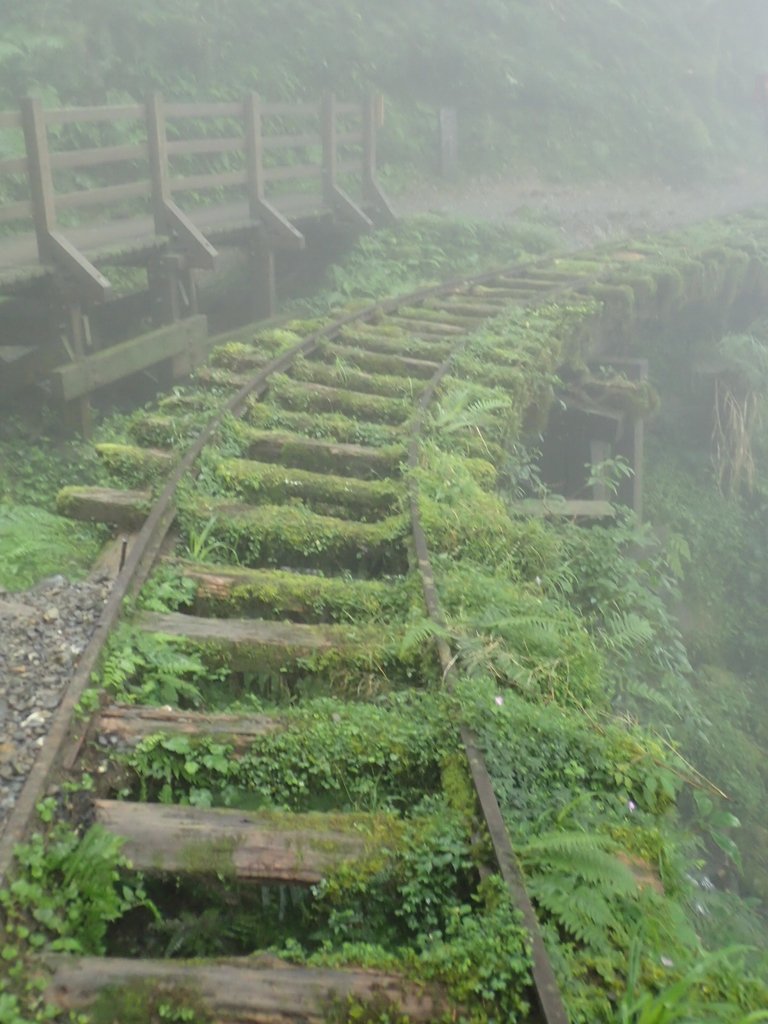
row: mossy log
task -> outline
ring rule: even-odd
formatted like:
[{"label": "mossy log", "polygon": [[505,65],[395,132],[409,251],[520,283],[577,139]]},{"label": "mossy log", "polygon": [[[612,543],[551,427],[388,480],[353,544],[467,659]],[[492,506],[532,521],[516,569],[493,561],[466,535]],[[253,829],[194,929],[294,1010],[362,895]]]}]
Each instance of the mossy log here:
[{"label": "mossy log", "polygon": [[417,322],[423,321],[442,328],[451,329],[446,332],[452,334],[452,329],[459,328],[465,331],[476,330],[485,317],[476,313],[466,314],[461,314],[456,311],[450,311],[444,307],[438,308],[432,306],[424,305],[413,307],[407,306],[399,307],[398,316]]},{"label": "mossy log", "polygon": [[134,530],[141,527],[150,509],[152,498],[151,492],[146,490],[121,490],[99,487],[69,486],[59,491],[56,501],[57,510],[60,514],[76,520],[112,524],[124,529]]},{"label": "mossy log", "polygon": [[274,715],[215,714],[178,710],[162,707],[131,705],[109,705],[100,712],[94,724],[94,733],[108,737],[120,748],[134,747],[144,739],[155,734],[182,735],[198,738],[212,737],[231,743],[236,751],[243,751],[257,738],[282,730],[284,726],[280,718]]},{"label": "mossy log", "polygon": [[105,988],[108,1005],[114,1005],[112,990],[122,987],[129,993],[146,986],[161,992],[166,988],[172,993],[188,990],[193,1001],[201,1002],[218,1021],[246,1024],[324,1024],[334,1004],[346,1004],[351,1000],[363,1005],[375,1005],[380,1015],[388,1005],[398,1017],[419,1024],[441,1020],[451,1007],[442,989],[438,986],[409,982],[397,975],[363,969],[334,969],[295,967],[271,957],[254,956],[211,963],[198,960],[191,962],[163,960],[55,956],[50,954],[44,959],[53,975],[45,995],[46,1001],[63,1010],[79,1010],[91,1007]]},{"label": "mossy log", "polygon": [[264,429],[284,429],[313,438],[327,438],[343,443],[387,446],[401,442],[404,434],[402,426],[383,423],[373,423],[358,420],[339,412],[335,413],[310,412],[285,408],[270,402],[263,402],[256,398],[250,398],[246,407],[246,421],[252,426]]},{"label": "mossy log", "polygon": [[255,503],[276,503],[282,501],[301,500],[317,511],[325,514],[370,521],[383,518],[396,511],[403,498],[403,487],[391,481],[365,481],[346,476],[324,473],[243,459],[225,459],[215,467],[216,478],[225,490]]},{"label": "mossy log", "polygon": [[196,384],[202,388],[237,391],[247,383],[252,375],[246,372],[235,372],[229,369],[215,367],[205,364],[194,371],[193,378]]},{"label": "mossy log", "polygon": [[158,447],[172,447],[199,431],[205,417],[191,413],[180,414],[173,416],[160,413],[144,413],[132,419],[128,426],[127,431],[131,439],[141,446]]},{"label": "mossy log", "polygon": [[95,444],[95,450],[112,475],[119,479],[129,477],[132,482],[139,480],[145,483],[149,483],[168,471],[176,460],[176,454],[167,450],[112,443]]},{"label": "mossy log", "polygon": [[441,361],[451,353],[453,345],[436,337],[430,340],[419,339],[404,333],[394,335],[386,334],[379,335],[359,330],[356,325],[343,328],[336,340],[343,344],[347,343],[374,352],[399,355],[430,360]]},{"label": "mossy log", "polygon": [[393,516],[376,523],[366,523],[320,515],[300,505],[290,506],[263,505],[255,507],[218,500],[199,502],[185,510],[185,519],[197,530],[206,529],[211,519],[215,520],[209,532],[209,540],[231,547],[237,555],[241,564],[252,567],[269,566],[318,569],[332,573],[348,571],[357,576],[402,575],[407,569],[406,541],[410,530],[410,518],[405,515]]},{"label": "mossy log", "polygon": [[347,652],[354,657],[356,650],[369,652],[373,657],[385,638],[380,627],[366,626],[353,627],[323,624],[310,624],[268,621],[259,619],[232,619],[206,618],[178,613],[159,613],[143,612],[133,622],[141,631],[183,638],[206,650],[209,659],[226,665],[233,671],[249,672],[263,668],[266,660],[281,662],[303,657],[318,652]]},{"label": "mossy log", "polygon": [[276,377],[272,380],[269,394],[272,400],[289,409],[316,412],[332,411],[365,421],[397,425],[402,424],[410,418],[413,410],[413,402],[404,398],[394,398],[348,391],[343,388],[292,380],[285,377]]},{"label": "mossy log", "polygon": [[396,584],[374,580],[347,579],[268,569],[247,569],[240,567],[209,566],[188,562],[176,562],[176,566],[183,578],[193,581],[197,587],[192,609],[197,615],[248,615],[269,618],[286,618],[303,622],[381,620],[392,616],[401,596]]},{"label": "mossy log", "polygon": [[95,800],[94,805],[95,822],[123,841],[121,853],[129,859],[134,869],[149,872],[216,874],[241,880],[309,885],[318,884],[328,873],[343,863],[357,861],[367,854],[373,817],[365,814],[303,814],[273,811],[252,812],[237,810],[103,800]]},{"label": "mossy log", "polygon": [[252,372],[267,364],[273,357],[271,352],[260,351],[252,345],[239,342],[229,342],[212,349],[208,361],[211,366],[237,372]]},{"label": "mossy log", "polygon": [[370,373],[409,377],[427,380],[432,377],[441,364],[436,361],[370,351],[360,348],[330,343],[325,343],[320,350],[323,358],[333,360],[340,360],[359,369]]},{"label": "mossy log", "polygon": [[426,319],[417,319],[397,314],[389,318],[395,325],[399,326],[418,337],[433,336],[441,337],[450,336],[457,338],[466,335],[467,327],[433,322]]},{"label": "mossy log", "polygon": [[498,316],[507,304],[502,296],[493,302],[489,297],[480,296],[476,297],[470,294],[453,297],[449,300],[441,299],[426,300],[425,307],[440,310],[444,310],[451,313],[461,314],[481,320]]},{"label": "mossy log", "polygon": [[392,445],[381,448],[304,437],[284,431],[263,431],[244,425],[238,431],[238,438],[243,445],[246,457],[266,462],[278,462],[284,466],[300,469],[310,469],[317,472],[329,472],[360,479],[374,479],[398,476],[406,455],[404,445]]},{"label": "mossy log", "polygon": [[358,393],[391,398],[404,398],[411,399],[420,386],[413,383],[410,378],[378,373],[370,373],[347,366],[311,360],[297,360],[290,369],[291,378],[298,381],[315,383]]}]

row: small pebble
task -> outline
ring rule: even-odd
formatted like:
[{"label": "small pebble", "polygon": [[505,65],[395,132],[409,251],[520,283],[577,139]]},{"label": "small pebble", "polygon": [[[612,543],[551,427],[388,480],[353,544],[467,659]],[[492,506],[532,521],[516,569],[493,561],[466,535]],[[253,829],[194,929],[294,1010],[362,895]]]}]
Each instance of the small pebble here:
[{"label": "small pebble", "polygon": [[93,632],[113,583],[107,576],[72,584],[59,574],[42,581],[25,593],[8,594],[0,590],[4,603],[0,609],[0,793],[0,835],[40,750],[45,745],[47,732],[74,669]]}]

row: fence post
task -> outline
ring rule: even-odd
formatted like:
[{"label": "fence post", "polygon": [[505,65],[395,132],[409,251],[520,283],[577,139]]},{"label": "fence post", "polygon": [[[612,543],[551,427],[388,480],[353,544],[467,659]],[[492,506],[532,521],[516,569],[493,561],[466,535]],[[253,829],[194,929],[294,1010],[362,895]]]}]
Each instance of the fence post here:
[{"label": "fence post", "polygon": [[167,233],[165,203],[170,197],[167,142],[165,119],[161,95],[153,92],[148,99],[146,105],[146,123],[151,179],[152,206],[156,232],[159,236]]},{"label": "fence post", "polygon": [[362,123],[363,129],[363,147],[362,188],[365,201],[371,205],[375,211],[374,219],[377,224],[390,226],[395,223],[397,218],[379,184],[376,173],[377,155],[377,132],[383,121],[383,96],[370,93],[363,101]]},{"label": "fence post", "polygon": [[332,93],[328,92],[323,94],[321,110],[322,165],[323,169],[323,192],[325,200],[332,205],[335,201],[335,194],[337,183],[337,148],[336,125],[336,106],[335,97]]},{"label": "fence post", "polygon": [[246,95],[244,106],[248,193],[250,214],[253,219],[258,219],[264,197],[263,153],[262,130],[261,101],[260,97],[256,92],[251,92]]},{"label": "fence post", "polygon": [[44,111],[38,97],[26,96],[21,99],[22,118],[28,164],[32,204],[39,259],[43,262],[49,262],[52,258],[52,246],[50,237],[56,226],[54,191]]},{"label": "fence post", "polygon": [[370,198],[370,194],[376,189],[377,131],[380,121],[380,98],[371,93],[366,96],[363,101],[363,163],[362,176],[364,191],[366,198]]}]

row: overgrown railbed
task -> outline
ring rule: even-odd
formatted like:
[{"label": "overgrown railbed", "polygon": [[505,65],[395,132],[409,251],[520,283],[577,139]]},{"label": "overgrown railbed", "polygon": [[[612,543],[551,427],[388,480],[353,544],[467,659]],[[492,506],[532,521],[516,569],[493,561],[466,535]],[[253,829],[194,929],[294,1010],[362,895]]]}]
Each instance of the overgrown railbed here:
[{"label": "overgrown railbed", "polygon": [[[296,965],[361,965],[446,984],[468,1021],[523,1020],[529,1000],[526,941],[502,889],[478,875],[488,857],[457,735],[458,724],[471,725],[482,747],[574,1021],[647,1020],[666,1003],[671,1019],[756,1020],[767,999],[760,964],[749,950],[718,950],[694,905],[704,899],[692,876],[708,847],[695,845],[697,832],[732,853],[729,812],[718,804],[716,782],[701,775],[679,733],[653,709],[693,702],[690,660],[673,615],[681,547],[665,549],[626,511],[611,525],[585,527],[521,515],[515,502],[543,490],[526,445],[545,427],[549,405],[564,383],[586,376],[586,364],[635,345],[644,325],[714,299],[724,328],[765,299],[764,221],[746,219],[659,243],[544,265],[536,270],[553,286],[575,281],[569,293],[533,307],[534,274],[521,303],[511,302],[464,343],[436,397],[417,467],[407,476],[416,488],[447,626],[428,620],[407,550],[407,525],[388,525],[385,562],[369,529],[353,560],[333,545],[354,537],[350,528],[324,533],[329,484],[307,487],[274,515],[274,493],[250,483],[247,508],[227,468],[251,457],[271,426],[298,452],[310,437],[373,449],[402,444],[398,423],[366,418],[330,384],[307,380],[318,415],[308,412],[295,380],[247,409],[251,425],[228,424],[203,461],[196,485],[181,498],[181,554],[144,589],[136,619],[114,640],[101,670],[112,699],[212,713],[238,710],[257,717],[265,735],[243,747],[236,736],[152,734],[127,749],[96,795],[196,808],[232,809],[264,815],[326,812],[367,815],[363,855],[329,873],[308,896],[293,886],[262,889],[258,931],[230,908],[250,906],[217,847],[209,867],[216,891],[185,881],[131,882],[113,916],[125,918],[110,937],[69,929],[63,948],[175,956],[233,954],[267,946]],[[314,626],[326,619],[376,627],[376,639],[332,650],[318,646],[318,632],[293,634],[290,655],[270,638],[262,657],[237,668],[208,640],[173,637],[140,624],[173,626],[182,611],[243,609],[249,600],[266,620]],[[138,415],[129,432],[164,444],[185,434],[173,418],[209,400],[193,393],[172,398],[159,415]],[[451,645],[462,682],[446,694],[432,652],[436,635]],[[410,326],[377,332],[375,324],[366,333],[394,353],[411,353]],[[350,374],[332,351],[335,383],[375,386]],[[49,875],[58,871],[41,852],[21,856]],[[12,919],[23,922],[24,886],[13,897]],[[403,508],[406,476],[390,464]],[[200,918],[212,923],[210,944],[194,930]],[[93,778],[104,762],[98,744],[90,754]],[[494,290],[484,285],[472,295],[490,304]],[[334,502],[359,500],[345,494],[336,478]],[[234,552],[245,566],[220,572]],[[285,560],[303,571],[292,581]],[[334,696],[312,692],[319,680]],[[238,383],[219,375],[216,389]],[[387,518],[358,525],[379,529]]]}]

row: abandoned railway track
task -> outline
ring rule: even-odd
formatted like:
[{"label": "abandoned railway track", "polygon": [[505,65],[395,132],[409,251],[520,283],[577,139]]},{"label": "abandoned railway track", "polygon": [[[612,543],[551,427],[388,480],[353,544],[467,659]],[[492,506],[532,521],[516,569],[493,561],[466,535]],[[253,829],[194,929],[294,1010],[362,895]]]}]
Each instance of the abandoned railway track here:
[{"label": "abandoned railway track", "polygon": [[[436,836],[441,875],[472,904],[483,876],[500,873],[524,925],[532,963],[533,1015],[550,1024],[568,1020],[482,756],[468,728],[456,728],[450,766],[409,751],[408,728],[452,734],[453,722],[436,722],[424,695],[451,692],[455,667],[421,514],[418,467],[431,409],[468,335],[512,305],[540,306],[573,285],[572,276],[532,266],[515,268],[377,303],[324,326],[285,350],[286,332],[264,334],[257,346],[227,346],[199,376],[221,396],[212,413],[180,395],[134,422],[135,448],[122,448],[118,459],[138,479],[154,481],[154,493],[71,490],[63,499],[72,513],[140,523],[94,636],[79,664],[50,735],[0,843],[0,872],[10,876],[14,845],[26,837],[41,797],[52,792],[77,826],[94,821],[121,840],[131,869],[152,880],[153,906],[190,906],[190,928],[205,930],[207,895],[260,921],[253,934],[196,962],[174,958],[182,944],[142,945],[153,918],[139,907],[127,941],[116,926],[109,957],[46,955],[49,1001],[65,1010],[87,1007],[110,986],[155,986],[194,991],[216,1020],[320,1021],[339,1008],[361,1003],[414,1020],[460,1019],[463,1004],[439,982],[381,968],[304,964],[253,953],[260,935],[290,934],[312,899],[332,901],[328,887],[346,871],[368,878],[428,836]],[[162,651],[181,650],[204,672],[165,680],[167,700],[141,704],[142,675],[162,675]],[[103,696],[87,720],[73,715],[96,673],[131,676],[138,686],[129,702]],[[322,748],[350,724],[345,708],[371,708],[344,752],[344,767]],[[183,764],[178,773],[139,773],[142,752],[161,746]],[[456,813],[467,836],[460,856],[438,847],[441,822]],[[93,792],[72,811],[61,781],[87,772],[95,779]],[[203,757],[215,762],[230,788],[196,787],[195,775]],[[475,792],[459,807],[446,782],[446,767],[471,780]],[[430,912],[428,907],[387,907],[399,942],[407,930],[404,918]],[[257,793],[233,766],[247,762],[264,783]],[[480,437],[472,454],[478,476],[486,472],[488,451]],[[425,644],[405,643],[414,615],[424,623]],[[326,767],[314,776],[300,760],[309,748]],[[485,367],[487,381],[504,380],[510,365]],[[210,418],[193,440],[182,443],[203,414]],[[170,576],[178,590],[167,602]]]}]

